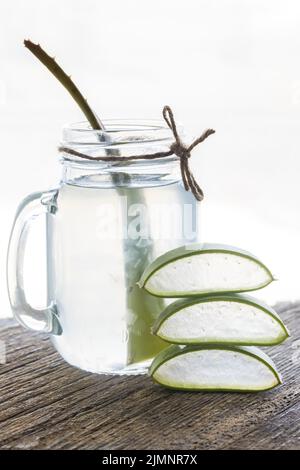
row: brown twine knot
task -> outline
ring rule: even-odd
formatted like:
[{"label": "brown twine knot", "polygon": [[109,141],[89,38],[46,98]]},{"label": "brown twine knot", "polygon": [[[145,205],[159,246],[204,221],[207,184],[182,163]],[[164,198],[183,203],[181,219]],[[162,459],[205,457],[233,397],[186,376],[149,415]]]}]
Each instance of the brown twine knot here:
[{"label": "brown twine knot", "polygon": [[171,145],[169,151],[143,155],[125,156],[108,155],[104,157],[93,157],[66,147],[59,147],[59,151],[67,153],[85,159],[97,161],[103,161],[120,162],[146,159],[155,159],[167,157],[174,154],[180,159],[180,166],[183,183],[186,191],[191,191],[196,199],[199,201],[203,200],[204,195],[202,190],[196,181],[189,167],[188,161],[191,155],[191,151],[199,144],[203,142],[207,137],[216,132],[212,129],[208,129],[190,145],[186,146],[181,140],[178,133],[173,113],[169,106],[165,106],[163,109],[163,117],[173,134],[175,140]]}]

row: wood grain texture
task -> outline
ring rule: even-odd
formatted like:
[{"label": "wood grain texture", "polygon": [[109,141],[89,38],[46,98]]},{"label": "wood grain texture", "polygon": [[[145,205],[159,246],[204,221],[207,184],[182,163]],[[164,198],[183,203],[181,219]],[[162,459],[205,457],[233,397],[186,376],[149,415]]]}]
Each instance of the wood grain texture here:
[{"label": "wood grain texture", "polygon": [[2,321],[0,337],[5,342],[7,351],[7,363],[0,366],[1,407],[0,412],[0,449],[184,449],[300,449],[300,304],[281,304],[278,309],[290,330],[293,336],[282,345],[266,350],[275,361],[284,379],[284,385],[271,391],[256,394],[212,393],[191,393],[170,391],[153,384],[149,378],[144,376],[122,378],[96,375],[83,372],[66,364],[55,351],[47,337],[24,331],[12,321]]}]

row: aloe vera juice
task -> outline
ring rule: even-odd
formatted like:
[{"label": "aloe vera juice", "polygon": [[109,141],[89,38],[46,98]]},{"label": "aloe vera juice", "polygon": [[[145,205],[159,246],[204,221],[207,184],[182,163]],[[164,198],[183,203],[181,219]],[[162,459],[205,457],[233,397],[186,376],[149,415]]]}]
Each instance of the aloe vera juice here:
[{"label": "aloe vera juice", "polygon": [[48,215],[48,282],[49,298],[55,299],[63,334],[52,338],[56,348],[68,362],[83,369],[100,373],[141,373],[155,354],[165,347],[166,343],[151,334],[151,326],[164,307],[164,300],[152,296],[136,284],[147,264],[164,252],[188,242],[196,241],[197,209],[193,196],[185,191],[180,183],[176,183],[139,188],[135,187],[90,187],[83,180],[63,185],[58,191],[56,203],[57,209],[54,216]]}]

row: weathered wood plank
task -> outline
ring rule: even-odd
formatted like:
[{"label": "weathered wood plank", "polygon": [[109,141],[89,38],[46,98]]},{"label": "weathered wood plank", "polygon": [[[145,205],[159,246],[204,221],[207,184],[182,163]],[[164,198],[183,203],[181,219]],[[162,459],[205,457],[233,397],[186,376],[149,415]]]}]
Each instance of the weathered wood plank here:
[{"label": "weathered wood plank", "polygon": [[282,304],[279,309],[292,334],[292,338],[282,345],[267,350],[275,361],[285,380],[285,385],[271,391],[258,394],[192,393],[173,392],[154,385],[147,376],[125,378],[93,375],[71,367],[61,359],[45,336],[25,331],[11,321],[3,321],[0,336],[7,346],[7,363],[0,366],[1,407],[0,412],[0,448],[7,449],[200,449],[300,449],[300,341],[299,304]]}]

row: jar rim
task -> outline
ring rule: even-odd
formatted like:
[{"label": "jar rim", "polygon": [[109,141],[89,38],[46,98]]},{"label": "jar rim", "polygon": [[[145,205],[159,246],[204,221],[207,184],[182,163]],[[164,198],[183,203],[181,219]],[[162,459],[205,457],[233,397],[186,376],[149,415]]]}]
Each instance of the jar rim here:
[{"label": "jar rim", "polygon": [[[174,142],[174,136],[172,131],[163,119],[107,119],[103,121],[105,129],[101,130],[92,129],[87,121],[80,121],[63,127],[63,139],[61,143],[61,147],[73,150],[77,152],[85,154],[92,158],[97,156],[105,157],[109,155],[130,156],[141,156],[155,153],[168,152],[172,143]],[[92,159],[84,159],[66,152],[62,152],[61,156],[63,162],[76,163],[87,165],[101,165],[101,162],[92,161]],[[160,159],[161,164],[169,162],[176,158],[173,154],[167,158]],[[180,136],[183,136],[183,128],[179,125],[177,129]],[[153,160],[148,160],[148,164],[151,164]],[[157,165],[160,162],[156,160]],[[132,160],[132,164],[136,163]]]},{"label": "jar rim", "polygon": [[[173,133],[164,120],[160,119],[107,119],[103,121],[105,129],[98,130],[91,128],[87,121],[81,121],[63,126],[63,137],[62,141],[64,145],[73,144],[79,144],[83,145],[96,144],[100,146],[113,145],[117,143],[127,144],[136,143],[141,143],[157,141],[174,140]],[[183,128],[179,125],[177,128],[180,135],[182,134]]]},{"label": "jar rim", "polygon": [[75,131],[91,133],[106,132],[113,132],[117,131],[122,130],[132,131],[142,129],[150,131],[153,130],[165,129],[170,130],[165,121],[161,119],[154,119],[132,118],[110,118],[102,121],[104,125],[105,129],[101,129],[99,130],[91,128],[90,124],[86,120],[68,123],[63,126],[63,130],[71,130]]}]

